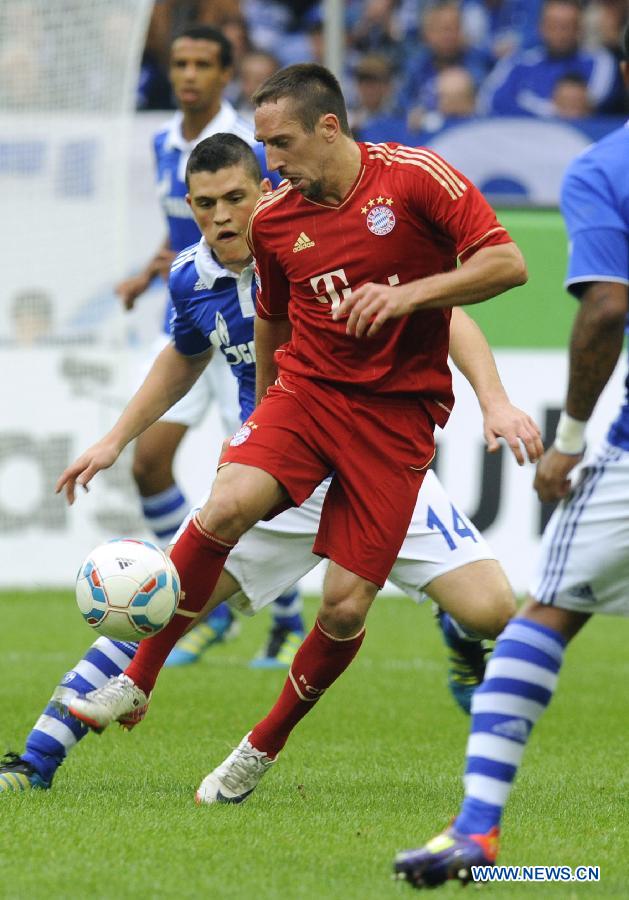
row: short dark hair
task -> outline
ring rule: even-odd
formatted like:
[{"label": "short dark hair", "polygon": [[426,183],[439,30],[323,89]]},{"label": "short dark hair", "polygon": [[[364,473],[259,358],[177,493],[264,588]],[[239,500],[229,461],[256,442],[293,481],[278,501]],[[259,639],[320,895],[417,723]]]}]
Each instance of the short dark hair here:
[{"label": "short dark hair", "polygon": [[189,178],[191,174],[204,171],[214,173],[222,169],[239,165],[243,165],[247,172],[257,184],[262,180],[262,174],[259,162],[251,147],[242,139],[231,133],[217,133],[198,143],[191,153],[186,168],[185,181],[189,188]]},{"label": "short dark hair", "polygon": [[629,63],[629,21],[624,30],[622,41],[622,49],[625,61]]},{"label": "short dark hair", "polygon": [[256,107],[288,97],[294,102],[297,118],[307,132],[312,132],[322,115],[333,113],[338,119],[343,133],[351,137],[345,102],[338,80],[328,69],[320,65],[308,63],[291,65],[280,70],[265,81],[252,97],[252,102]]},{"label": "short dark hair", "polygon": [[173,39],[173,43],[180,38],[189,38],[193,40],[206,41],[219,45],[220,51],[220,62],[222,68],[230,68],[233,64],[234,56],[232,42],[219,30],[210,26],[197,25],[188,27],[178,32]]}]

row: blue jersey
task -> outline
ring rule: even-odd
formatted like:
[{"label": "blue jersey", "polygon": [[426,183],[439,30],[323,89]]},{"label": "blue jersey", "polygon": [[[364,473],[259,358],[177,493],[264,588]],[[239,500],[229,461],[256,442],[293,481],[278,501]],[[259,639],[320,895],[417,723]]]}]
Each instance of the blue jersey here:
[{"label": "blue jersey", "polygon": [[[627,176],[627,165],[629,158],[629,123],[580,154],[567,170],[561,189],[561,207],[569,237],[569,261],[565,286],[578,297],[588,283],[609,281],[629,285],[629,180]],[[608,440],[615,445],[629,451],[629,375],[626,381],[625,401],[618,417],[609,429]]]},{"label": "blue jersey", "polygon": [[618,64],[614,56],[604,48],[592,52],[579,50],[569,56],[556,58],[551,56],[544,47],[537,47],[509,55],[499,62],[485,81],[479,94],[478,107],[480,113],[498,115],[548,117],[556,115],[551,95],[558,80],[568,75],[580,75],[587,83],[588,94],[596,112],[614,111],[622,101],[623,91]]},{"label": "blue jersey", "polygon": [[255,284],[253,277],[253,263],[239,275],[225,269],[215,260],[204,238],[199,242],[179,254],[172,264],[169,285],[174,307],[170,324],[171,337],[177,350],[185,356],[195,356],[214,348],[223,354],[238,381],[241,418],[244,422],[252,413],[255,403],[255,361],[254,338]]},{"label": "blue jersey", "polygon": [[[182,132],[183,114],[177,112],[167,126],[155,135],[154,148],[159,199],[167,222],[169,247],[176,253],[199,241],[200,233],[186,200],[185,170],[190,153],[199,142],[219,132],[233,133],[253,147],[265,177],[270,177],[275,187],[279,181],[279,176],[271,176],[267,173],[262,144],[256,143],[250,125],[241,118],[227,101],[223,101],[219,112],[193,141],[185,141]],[[164,330],[168,331],[172,307],[168,302],[164,319]]]}]

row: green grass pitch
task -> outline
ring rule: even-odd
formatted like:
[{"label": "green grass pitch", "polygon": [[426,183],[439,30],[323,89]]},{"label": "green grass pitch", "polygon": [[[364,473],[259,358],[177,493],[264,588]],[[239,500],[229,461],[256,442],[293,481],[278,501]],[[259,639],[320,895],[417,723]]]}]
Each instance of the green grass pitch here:
[{"label": "green grass pitch", "polygon": [[[429,611],[401,598],[380,598],[371,613],[366,641],[356,662],[297,729],[277,765],[243,807],[196,807],[192,799],[198,783],[271,705],[283,681],[283,674],[249,671],[247,663],[264,638],[268,615],[244,623],[240,639],[210,651],[196,668],[163,672],[147,720],[130,734],[113,727],[100,737],[89,734],[58,773],[52,790],[0,797],[0,898],[178,898],[243,898],[295,900],[411,898],[412,890],[389,879],[394,851],[421,843],[446,824],[458,806],[467,719],[451,702],[445,684],[446,658]],[[507,884],[470,887],[471,897],[628,897],[626,862],[629,858],[629,781],[627,772],[629,692],[626,621],[603,619],[592,622],[570,650],[553,708],[539,724],[506,815],[500,862],[516,865],[600,865],[600,884]],[[25,736],[61,673],[80,657],[91,639],[69,593],[0,594],[0,748],[21,750]],[[440,895],[459,897],[460,886],[449,884]],[[317,605],[311,599],[306,608],[311,621]]]}]

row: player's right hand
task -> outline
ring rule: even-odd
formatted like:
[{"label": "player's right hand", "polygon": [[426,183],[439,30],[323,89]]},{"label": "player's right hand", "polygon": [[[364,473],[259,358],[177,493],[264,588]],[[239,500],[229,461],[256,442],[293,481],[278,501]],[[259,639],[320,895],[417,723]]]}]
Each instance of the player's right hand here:
[{"label": "player's right hand", "polygon": [[537,468],[533,486],[541,502],[550,502],[557,501],[567,496],[570,492],[572,485],[569,474],[582,459],[582,455],[563,454],[552,445],[545,453],[539,463]]},{"label": "player's right hand", "polygon": [[103,439],[84,452],[76,461],[66,468],[59,478],[55,486],[55,493],[65,492],[66,498],[69,505],[74,504],[76,484],[88,491],[87,485],[98,471],[108,468],[116,461],[121,451],[109,442]]},{"label": "player's right hand", "polygon": [[142,273],[124,280],[115,287],[115,292],[120,298],[124,308],[127,310],[132,310],[136,300],[140,295],[146,291],[151,281],[151,277],[145,273]]}]

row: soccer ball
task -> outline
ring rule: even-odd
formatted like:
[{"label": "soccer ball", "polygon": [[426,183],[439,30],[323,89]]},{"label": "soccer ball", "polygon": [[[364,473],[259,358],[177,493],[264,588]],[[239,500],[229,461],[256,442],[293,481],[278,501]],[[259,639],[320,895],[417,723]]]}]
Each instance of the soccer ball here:
[{"label": "soccer ball", "polygon": [[156,634],[168,624],[176,610],[180,592],[179,577],[172,562],[159,548],[149,542],[132,539],[117,539],[97,546],[82,563],[76,579],[76,597],[78,606],[87,624],[102,635],[124,641],[136,641]]}]

